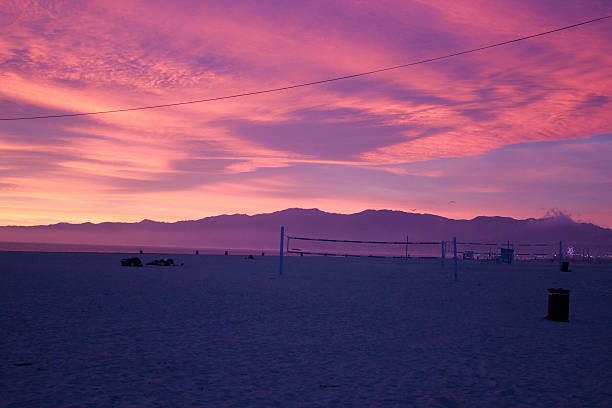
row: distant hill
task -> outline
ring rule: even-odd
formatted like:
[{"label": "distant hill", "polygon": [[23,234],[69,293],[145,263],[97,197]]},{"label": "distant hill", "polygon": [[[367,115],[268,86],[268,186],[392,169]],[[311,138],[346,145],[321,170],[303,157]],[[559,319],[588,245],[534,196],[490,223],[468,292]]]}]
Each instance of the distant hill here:
[{"label": "distant hill", "polygon": [[406,213],[401,211],[379,210],[367,210],[353,214],[335,214],[313,209],[292,208],[276,212],[250,216],[242,214],[213,216],[198,220],[169,223],[146,220],[136,223],[115,223],[111,222],[74,224],[63,223],[40,226],[0,226],[0,242],[30,242],[76,244],[164,246],[191,248],[249,248],[274,249],[278,247],[280,226],[284,225],[288,235],[338,239],[401,241],[405,239],[435,241],[448,240],[455,236],[461,241],[530,242],[552,243],[561,240],[578,248],[590,248],[608,252],[612,250],[612,230],[587,223],[576,222],[565,216],[521,220],[504,217],[479,217],[469,220],[455,220],[429,214]]}]

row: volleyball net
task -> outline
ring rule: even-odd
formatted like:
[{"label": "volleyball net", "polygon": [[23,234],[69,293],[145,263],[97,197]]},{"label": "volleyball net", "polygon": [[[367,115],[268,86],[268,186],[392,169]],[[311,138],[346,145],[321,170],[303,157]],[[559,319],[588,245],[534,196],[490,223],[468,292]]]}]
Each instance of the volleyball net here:
[{"label": "volleyball net", "polygon": [[359,257],[407,259],[411,258],[420,259],[452,258],[456,252],[460,259],[469,260],[494,260],[511,255],[513,260],[528,259],[551,259],[555,257],[554,244],[546,243],[482,242],[449,240],[431,241],[410,241],[407,235],[406,240],[387,241],[373,240],[327,238],[290,235],[283,232],[281,238],[286,243],[280,249],[288,255],[344,257]]},{"label": "volleyball net", "polygon": [[553,243],[512,243],[508,240],[504,243],[494,242],[458,242],[456,237],[451,241],[410,241],[407,236],[405,241],[384,241],[341,239],[322,238],[285,235],[285,228],[281,226],[280,245],[280,275],[283,270],[283,254],[304,256],[355,257],[407,259],[440,259],[440,264],[444,270],[446,258],[453,258],[455,280],[457,280],[458,260],[478,260],[511,263],[515,260],[535,260],[542,259],[553,260],[557,257],[561,269],[563,262],[563,243],[559,241],[559,252],[555,255]]},{"label": "volleyball net", "polygon": [[359,257],[382,258],[441,258],[444,253],[442,241],[429,242],[405,241],[385,241],[336,239],[307,237],[294,236],[286,235],[286,246],[285,250],[287,254],[328,256],[339,257]]},{"label": "volleyball net", "polygon": [[503,260],[507,262],[509,257],[513,260],[527,260],[554,259],[555,254],[553,249],[555,244],[549,243],[516,243],[508,241],[504,242],[457,242],[457,253],[462,259],[471,260]]},{"label": "volleyball net", "polygon": [[562,264],[562,242],[559,242],[559,254],[554,254],[554,243],[512,243],[508,241],[504,243],[494,242],[460,242],[455,238],[451,241],[411,241],[407,239],[399,241],[353,240],[284,235],[284,227],[281,227],[280,252],[280,271],[282,275],[283,254],[304,256],[355,257],[404,259],[440,259],[441,267],[445,268],[445,260],[451,257],[454,264],[454,275],[457,280],[458,260],[478,260],[511,263],[515,260],[527,260],[548,259],[553,260],[556,255]]},{"label": "volleyball net", "polygon": [[[326,256],[335,257],[357,257],[409,259],[409,258],[424,259],[446,258],[454,256],[454,242],[449,240],[433,241],[387,241],[336,239],[284,235],[286,246],[284,250],[286,254]],[[494,260],[511,253],[513,259],[553,259],[555,255],[553,251],[554,244],[548,243],[476,242],[462,242],[456,241],[456,252],[461,259],[468,260]]]}]

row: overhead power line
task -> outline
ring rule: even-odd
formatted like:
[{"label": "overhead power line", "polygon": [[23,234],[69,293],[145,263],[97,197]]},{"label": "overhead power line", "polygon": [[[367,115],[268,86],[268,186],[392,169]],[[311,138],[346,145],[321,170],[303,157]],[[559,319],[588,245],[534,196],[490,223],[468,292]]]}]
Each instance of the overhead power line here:
[{"label": "overhead power line", "polygon": [[185,105],[216,101],[270,93],[323,84],[343,80],[360,77],[432,62],[502,46],[550,34],[589,24],[610,18],[612,15],[605,16],[550,30],[502,42],[432,58],[425,59],[404,64],[348,75],[281,87],[222,96],[189,101],[171,103],[137,107],[91,112],[59,114],[52,115],[21,117],[5,118],[0,118],[1,121],[11,121],[41,119],[84,116],[144,110]]}]

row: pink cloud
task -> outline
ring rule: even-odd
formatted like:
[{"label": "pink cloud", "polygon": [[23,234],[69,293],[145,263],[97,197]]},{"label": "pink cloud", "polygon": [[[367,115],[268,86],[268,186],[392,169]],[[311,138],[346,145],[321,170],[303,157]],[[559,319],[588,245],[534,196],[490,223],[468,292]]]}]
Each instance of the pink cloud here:
[{"label": "pink cloud", "polygon": [[[607,21],[502,48],[363,78],[281,93],[172,108],[48,121],[0,123],[0,154],[14,158],[0,174],[0,185],[12,186],[1,200],[17,202],[6,221],[49,218],[91,220],[147,218],[172,219],[234,211],[251,213],[298,206],[357,211],[364,208],[413,208],[396,186],[401,185],[416,193],[413,199],[422,209],[449,215],[468,210],[448,209],[431,198],[447,187],[428,182],[445,179],[444,170],[407,168],[414,164],[481,156],[518,143],[586,138],[611,131],[612,58],[607,50],[612,36]],[[91,111],[191,100],[287,85],[400,64],[500,41],[606,14],[605,1],[579,5],[573,2],[524,3],[488,2],[459,4],[455,2],[316,3],[220,3],[182,2],[2,2],[0,19],[0,106],[4,116]],[[481,208],[509,213],[513,210],[486,196],[499,188],[473,179],[462,193],[483,193]],[[550,163],[548,169],[517,169],[525,183],[544,183],[549,174],[565,171]],[[570,172],[609,181],[610,173],[594,173],[586,162],[585,169],[571,168]],[[184,205],[174,214],[165,208],[180,191]],[[347,188],[323,187],[326,177]],[[89,189],[95,197],[71,194]],[[120,194],[122,205],[108,206]],[[142,194],[151,194],[151,198],[141,202]],[[83,210],[62,210],[73,205]],[[40,197],[51,201],[42,207]]]}]

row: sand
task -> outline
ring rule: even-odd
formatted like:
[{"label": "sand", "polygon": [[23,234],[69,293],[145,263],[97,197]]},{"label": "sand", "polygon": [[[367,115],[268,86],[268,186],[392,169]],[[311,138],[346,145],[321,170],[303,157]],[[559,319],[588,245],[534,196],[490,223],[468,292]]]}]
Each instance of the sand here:
[{"label": "sand", "polygon": [[[452,279],[451,261],[443,271],[438,262],[310,257],[289,257],[282,277],[278,275],[278,257],[206,256],[185,255],[173,256],[184,267],[120,267],[121,254],[0,252],[0,405],[6,407],[52,406],[56,407],[243,406],[265,407],[276,406],[408,406],[459,407],[489,406],[536,407],[612,407],[612,265],[572,264],[572,273],[560,273],[556,264],[545,262],[499,265],[462,261],[458,283]],[[570,323],[545,320],[548,286],[571,289]],[[164,255],[144,254],[141,259],[149,261]]]}]

